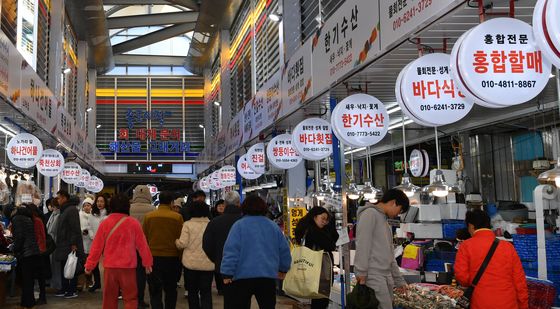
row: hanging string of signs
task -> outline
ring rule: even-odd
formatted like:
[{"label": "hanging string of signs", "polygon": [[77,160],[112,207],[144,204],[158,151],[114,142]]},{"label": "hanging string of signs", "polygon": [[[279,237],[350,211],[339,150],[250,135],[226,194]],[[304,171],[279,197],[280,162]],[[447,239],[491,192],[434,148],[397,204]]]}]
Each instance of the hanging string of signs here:
[{"label": "hanging string of signs", "polygon": [[247,152],[247,157],[249,166],[255,173],[260,174],[264,174],[266,169],[265,151],[265,147],[264,143],[258,143],[250,147],[250,148]]},{"label": "hanging string of signs", "polygon": [[388,130],[388,125],[390,122],[388,114],[384,104],[375,97],[365,94],[354,94],[341,101],[334,109],[331,116],[331,123],[334,134],[345,144],[357,148],[371,146],[381,141],[385,136]]},{"label": "hanging string of signs", "polygon": [[237,170],[241,176],[242,177],[249,180],[253,180],[258,178],[263,174],[259,174],[254,171],[254,170],[250,168],[247,158],[247,154],[245,154],[240,157],[237,163]]},{"label": "hanging string of signs", "polygon": [[267,157],[271,165],[279,169],[289,169],[294,167],[298,165],[303,159],[296,149],[292,146],[292,134],[282,134],[273,138],[268,144],[266,151]]},{"label": "hanging string of signs", "polygon": [[316,161],[324,159],[330,156],[333,150],[332,145],[332,135],[330,123],[325,120],[318,118],[309,118],[299,123],[295,128],[292,137],[292,145],[303,158],[312,161]]}]

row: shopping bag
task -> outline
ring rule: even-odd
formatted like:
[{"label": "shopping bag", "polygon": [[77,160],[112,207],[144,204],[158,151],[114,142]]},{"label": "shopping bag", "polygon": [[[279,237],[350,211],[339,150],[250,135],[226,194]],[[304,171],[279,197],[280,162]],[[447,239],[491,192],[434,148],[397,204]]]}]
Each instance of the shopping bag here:
[{"label": "shopping bag", "polygon": [[322,251],[315,251],[303,246],[297,246],[292,251],[292,265],[283,282],[283,291],[287,294],[295,297],[307,299],[312,299],[329,298],[332,284],[332,261],[328,253]]},{"label": "shopping bag", "polygon": [[68,256],[64,269],[64,278],[66,279],[70,279],[74,278],[78,261],[78,258],[75,252],[71,252]]},{"label": "shopping bag", "polygon": [[374,290],[365,285],[359,284],[354,287],[351,293],[347,294],[347,308],[352,309],[378,309],[379,303],[376,297]]}]

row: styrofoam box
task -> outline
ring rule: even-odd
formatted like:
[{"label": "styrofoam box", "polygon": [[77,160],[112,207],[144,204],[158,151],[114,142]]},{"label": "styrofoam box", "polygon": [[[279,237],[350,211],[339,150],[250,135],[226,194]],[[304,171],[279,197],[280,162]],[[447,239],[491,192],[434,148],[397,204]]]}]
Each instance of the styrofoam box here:
[{"label": "styrofoam box", "polygon": [[414,233],[416,238],[422,238],[439,239],[443,238],[442,223],[401,223],[400,227],[403,232],[407,232]]},{"label": "styrofoam box", "polygon": [[442,219],[439,205],[429,205],[424,204],[417,206],[419,210],[418,213],[418,221],[431,222],[438,222]]},{"label": "styrofoam box", "polygon": [[443,220],[451,219],[452,220],[464,220],[466,215],[467,209],[466,204],[461,204],[451,203],[449,204],[439,204],[440,208],[440,213],[442,221]]}]

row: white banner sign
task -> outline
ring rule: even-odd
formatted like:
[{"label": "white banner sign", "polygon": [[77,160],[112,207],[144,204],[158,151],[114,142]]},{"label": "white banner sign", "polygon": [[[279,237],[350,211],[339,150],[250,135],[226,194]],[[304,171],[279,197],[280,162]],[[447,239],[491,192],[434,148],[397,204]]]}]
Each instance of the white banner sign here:
[{"label": "white banner sign", "polygon": [[282,71],[282,107],[281,116],[284,116],[294,111],[303,105],[307,100],[309,98],[313,96],[312,78],[312,59],[311,54],[312,44],[312,40],[308,40],[305,44],[303,44],[289,60],[285,64]]},{"label": "white banner sign", "polygon": [[57,111],[58,118],[57,123],[54,130],[54,134],[61,142],[69,147],[73,145],[75,134],[75,128],[74,119],[66,110],[60,102],[57,102],[58,106]]},{"label": "white banner sign", "polygon": [[236,184],[236,171],[235,167],[231,166],[227,165],[229,166],[225,166],[220,169],[220,178],[221,182],[224,187],[233,186]]},{"label": "white banner sign", "polygon": [[243,126],[243,136],[241,144],[243,144],[250,140],[250,139],[258,134],[258,133],[254,128],[254,118],[252,104],[253,99],[245,104],[242,112],[243,122],[242,120]]},{"label": "white banner sign", "polygon": [[312,51],[313,83],[313,89],[316,94],[329,88],[333,82],[339,80],[353,69],[362,65],[377,56],[380,52],[379,25],[379,1],[347,0],[333,15],[328,18],[312,39],[313,43]]},{"label": "white banner sign", "polygon": [[74,184],[79,181],[80,176],[81,172],[81,168],[77,163],[73,162],[69,162],[65,163],[64,168],[61,174],[61,179],[65,182],[69,184]]},{"label": "white banner sign", "polygon": [[365,94],[354,94],[341,101],[334,109],[331,116],[331,125],[336,136],[345,144],[355,147],[366,147],[376,144],[384,138],[388,130],[390,119],[384,104],[375,97]]},{"label": "white banner sign", "polygon": [[241,176],[242,177],[251,180],[259,178],[261,174],[254,173],[256,172],[250,168],[248,162],[246,153],[245,155],[241,156],[238,161],[237,164],[237,170]]},{"label": "white banner sign", "polygon": [[64,167],[65,163],[64,157],[59,151],[52,149],[45,149],[39,161],[36,166],[39,173],[45,176],[50,177],[54,177],[61,173]]},{"label": "white banner sign", "polygon": [[331,155],[332,151],[332,135],[330,123],[325,120],[318,118],[309,118],[299,123],[295,128],[292,137],[292,143],[294,147],[303,158],[313,161],[321,160]]},{"label": "white banner sign", "polygon": [[9,69],[10,53],[10,49],[13,48],[11,43],[6,35],[0,29],[0,95],[1,95],[7,98],[9,97],[8,89],[9,77],[10,74]]},{"label": "white banner sign", "polygon": [[35,166],[39,161],[42,155],[43,151],[43,147],[41,142],[38,138],[33,135],[26,133],[21,133],[11,138],[6,148],[7,154],[9,159],[11,163],[18,167],[27,169]]},{"label": "white banner sign", "polygon": [[303,159],[300,155],[295,149],[292,145],[292,134],[283,134],[275,137],[270,141],[267,147],[267,157],[270,163],[275,167],[281,169],[289,169],[294,167],[298,165]]},{"label": "white banner sign", "polygon": [[247,152],[247,156],[249,167],[258,174],[264,174],[266,166],[265,151],[265,147],[264,143],[259,143],[252,146]]},{"label": "white banner sign", "polygon": [[242,123],[242,113],[238,113],[229,123],[228,127],[227,138],[227,153],[235,151],[241,144],[243,138]]},{"label": "white banner sign", "polygon": [[254,114],[254,136],[256,136],[264,129],[274,123],[280,116],[282,108],[282,100],[280,86],[280,72],[277,72],[262,86],[256,94],[252,106]]}]

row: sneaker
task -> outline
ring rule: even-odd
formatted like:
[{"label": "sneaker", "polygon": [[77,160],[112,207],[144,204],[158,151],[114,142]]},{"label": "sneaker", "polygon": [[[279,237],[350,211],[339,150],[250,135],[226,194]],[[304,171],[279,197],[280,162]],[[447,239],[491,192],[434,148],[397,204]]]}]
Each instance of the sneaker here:
[{"label": "sneaker", "polygon": [[65,299],[70,299],[79,297],[78,296],[78,294],[76,293],[66,293],[64,296]]},{"label": "sneaker", "polygon": [[56,292],[55,295],[57,297],[64,297],[66,294],[66,292],[62,290],[60,290]]},{"label": "sneaker", "polygon": [[184,295],[185,298],[188,297],[188,291],[186,291],[185,290]]}]

